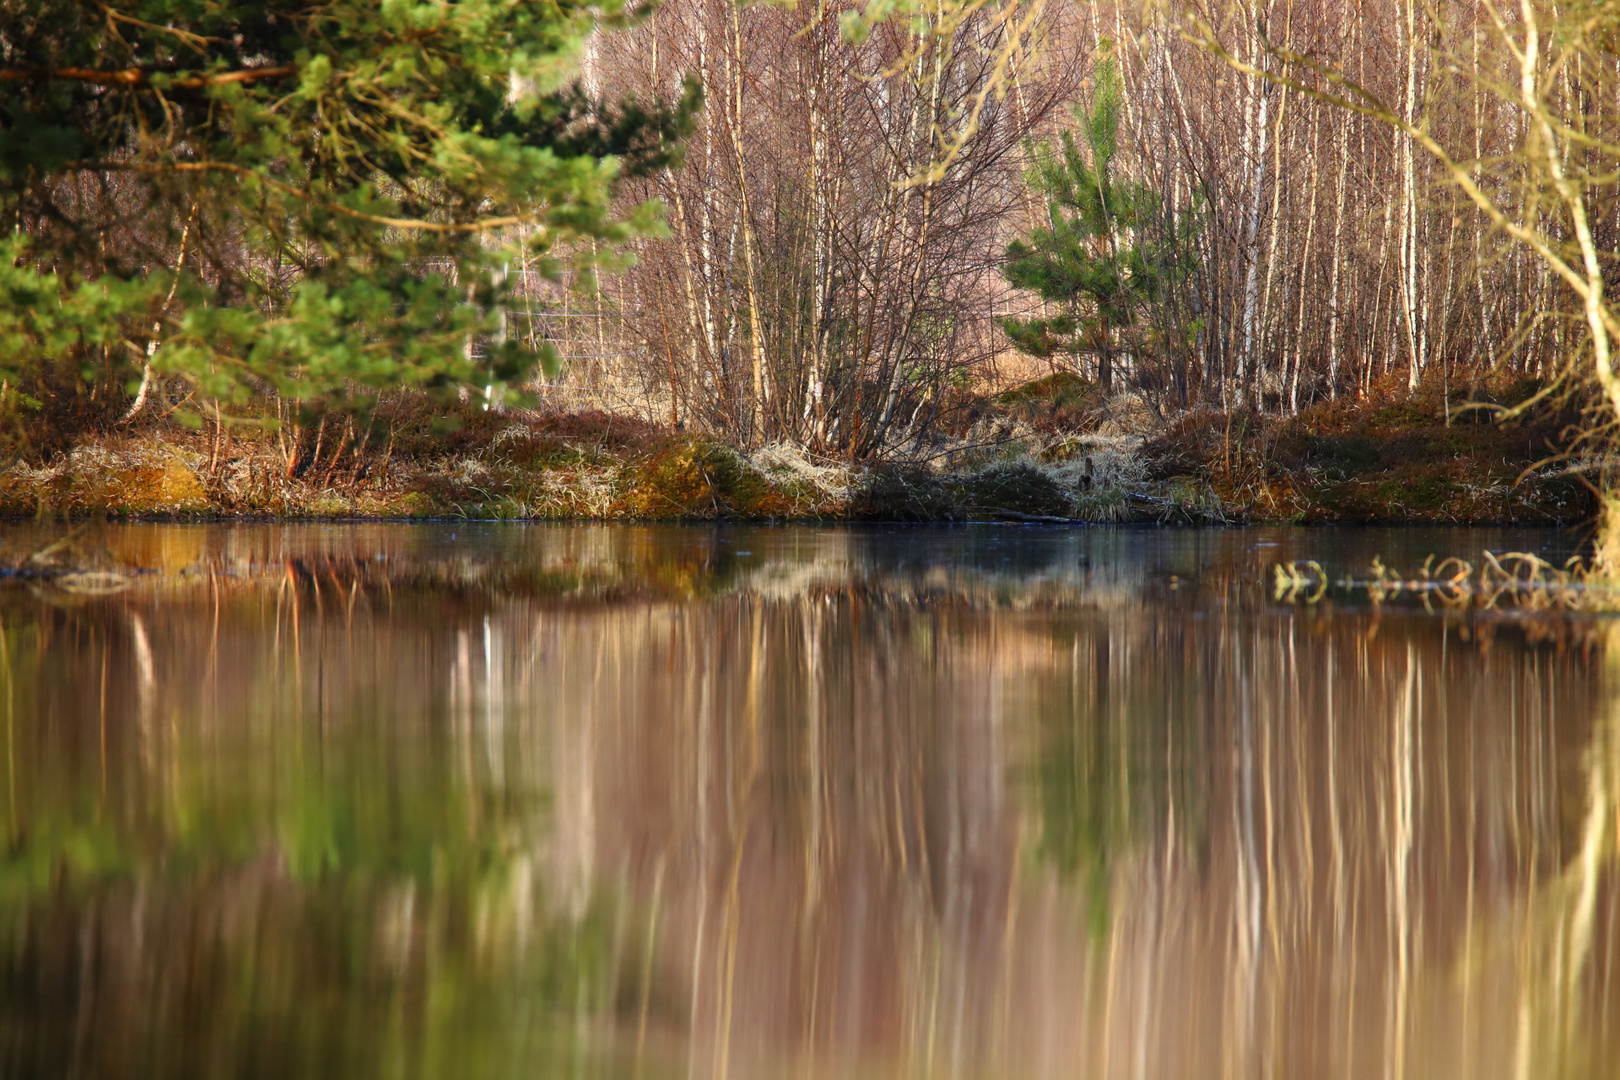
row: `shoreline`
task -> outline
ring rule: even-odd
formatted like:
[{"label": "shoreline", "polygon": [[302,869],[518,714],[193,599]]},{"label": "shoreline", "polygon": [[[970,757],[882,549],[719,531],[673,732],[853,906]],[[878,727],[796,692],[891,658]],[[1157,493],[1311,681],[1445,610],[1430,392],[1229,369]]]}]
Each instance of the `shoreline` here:
[{"label": "shoreline", "polygon": [[607,525],[641,526],[664,525],[692,526],[825,527],[875,526],[902,527],[1110,528],[1138,530],[1240,530],[1283,527],[1314,529],[1578,529],[1596,526],[1596,518],[1527,521],[1522,519],[1472,518],[1438,522],[1401,518],[1338,520],[1309,520],[1256,517],[1221,521],[1180,521],[1132,520],[1101,522],[1077,518],[1032,520],[1004,518],[761,517],[518,517],[358,515],[303,516],[154,511],[139,513],[84,513],[67,516],[0,515],[0,527],[64,525],[302,525],[387,524],[412,525],[505,524],[560,526]]},{"label": "shoreline", "polygon": [[191,427],[160,419],[135,430],[88,436],[0,469],[0,521],[89,520],[172,522],[416,521],[711,522],[1225,526],[1253,524],[1579,526],[1597,518],[1597,496],[1558,452],[1570,415],[1554,408],[1507,426],[1471,413],[1447,422],[1438,396],[1320,403],[1291,416],[1205,411],[1155,423],[1139,403],[1122,398],[1082,412],[1028,389],[994,399],[972,425],[879,462],[852,464],[780,442],[750,449],[615,414],[486,412],[470,407],[448,416],[416,413],[380,418],[361,436],[355,423],[278,430],[245,422]]}]

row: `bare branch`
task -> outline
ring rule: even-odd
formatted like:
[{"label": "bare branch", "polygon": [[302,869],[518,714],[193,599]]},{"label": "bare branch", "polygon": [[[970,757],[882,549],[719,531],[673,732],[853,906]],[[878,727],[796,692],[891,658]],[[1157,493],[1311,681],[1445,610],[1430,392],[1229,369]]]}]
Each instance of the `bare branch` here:
[{"label": "bare branch", "polygon": [[[122,86],[145,88],[153,86],[155,77],[160,77],[167,73],[138,68],[107,70],[80,68],[13,67],[0,69],[0,81],[32,81],[69,80],[104,86]],[[251,82],[263,79],[286,77],[298,73],[298,65],[284,65],[274,67],[252,68],[202,75],[176,76],[165,81],[165,85],[172,88],[194,89]]]}]

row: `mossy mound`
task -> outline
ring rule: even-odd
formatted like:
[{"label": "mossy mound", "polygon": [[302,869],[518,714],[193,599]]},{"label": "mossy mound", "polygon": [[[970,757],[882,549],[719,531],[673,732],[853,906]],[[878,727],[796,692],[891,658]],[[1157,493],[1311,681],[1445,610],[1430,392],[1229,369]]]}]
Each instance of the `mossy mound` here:
[{"label": "mossy mound", "polygon": [[[1246,412],[1197,414],[1180,419],[1144,449],[1154,479],[1168,482],[1192,476],[1207,480],[1223,502],[1256,519],[1302,522],[1451,524],[1458,523],[1558,524],[1587,519],[1596,511],[1593,495],[1577,476],[1566,475],[1556,462],[1574,415],[1550,406],[1501,424],[1485,410],[1458,410],[1470,400],[1466,392],[1453,393],[1448,411],[1438,393],[1419,393],[1395,400],[1322,402],[1285,419]],[[1510,394],[1529,387],[1507,387]]]},{"label": "mossy mound", "polygon": [[150,515],[180,515],[206,513],[210,508],[209,492],[189,457],[178,448],[152,442],[126,445],[79,448],[47,465],[36,467],[15,465],[0,477],[0,512],[17,516],[51,513],[78,515],[91,513],[121,516]]},{"label": "mossy mound", "polygon": [[602,460],[603,456],[600,452],[594,453],[550,432],[518,427],[512,427],[498,436],[485,453],[485,460],[531,471],[575,468]]},{"label": "mossy mound", "polygon": [[595,460],[649,451],[669,437],[667,431],[641,419],[592,410],[575,413],[535,413],[488,409],[476,398],[448,406],[426,397],[403,395],[376,408],[370,418],[375,444],[388,446],[395,457],[416,462],[431,462],[454,458],[502,456],[541,468],[557,467],[578,459]]},{"label": "mossy mound", "polygon": [[970,516],[969,510],[956,491],[940,477],[926,472],[895,469],[875,469],[866,474],[853,492],[846,515],[854,520],[923,522],[964,520]]},{"label": "mossy mound", "polygon": [[1148,503],[1135,507],[1124,488],[1095,486],[1077,472],[1025,459],[997,462],[976,471],[944,474],[881,468],[868,473],[851,500],[847,516],[860,520],[913,521],[957,521],[1008,518],[1061,518],[1102,524],[1157,520],[1162,514]]},{"label": "mossy mound", "polygon": [[793,500],[777,488],[731,447],[701,439],[673,439],[645,457],[628,465],[621,477],[617,515],[653,519],[726,518],[778,518],[793,514]]},{"label": "mossy mound", "polygon": [[1001,422],[1016,422],[1043,434],[1092,432],[1106,416],[1107,396],[1099,386],[1071,372],[1061,371],[1022,384],[987,397],[981,397],[953,409],[941,429],[956,437],[964,437],[970,430]]},{"label": "mossy mound", "polygon": [[1105,402],[1106,396],[1099,385],[1071,372],[1059,371],[1002,392],[995,397],[995,403],[1002,408],[1054,411],[1061,410],[1080,410],[1097,407]]},{"label": "mossy mound", "polygon": [[960,485],[962,499],[972,510],[986,514],[1009,511],[1022,514],[1072,517],[1075,505],[1074,494],[1061,485],[1049,472],[1029,462],[1019,461],[995,464],[966,478]]}]

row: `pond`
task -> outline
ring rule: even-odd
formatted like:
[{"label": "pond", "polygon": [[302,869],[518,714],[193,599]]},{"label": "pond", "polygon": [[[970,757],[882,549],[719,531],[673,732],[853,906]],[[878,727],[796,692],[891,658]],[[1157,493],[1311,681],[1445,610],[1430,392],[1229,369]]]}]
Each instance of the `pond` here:
[{"label": "pond", "polygon": [[[75,560],[127,574],[0,584],[0,670],[5,748],[0,824],[0,1076],[17,1077],[790,1077],[1611,1078],[1620,1052],[1620,641],[1608,620],[1502,605],[1381,602],[1344,588],[1309,603],[1273,591],[1273,565],[1309,557],[1334,574],[1492,549],[1565,557],[1577,538],[1551,531],[442,525],[97,525],[72,541]],[[65,530],[9,525],[0,535],[13,560]]]}]

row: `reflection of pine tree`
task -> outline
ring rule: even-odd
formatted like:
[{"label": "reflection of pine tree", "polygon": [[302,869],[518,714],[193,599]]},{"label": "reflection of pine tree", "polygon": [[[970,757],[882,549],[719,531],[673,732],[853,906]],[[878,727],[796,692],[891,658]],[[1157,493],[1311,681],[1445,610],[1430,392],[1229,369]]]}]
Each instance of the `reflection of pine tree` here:
[{"label": "reflection of pine tree", "polygon": [[1026,181],[1046,199],[1048,222],[1008,246],[1001,274],[1013,286],[1032,291],[1061,310],[1055,318],[1003,319],[1003,327],[1016,348],[1033,356],[1097,354],[1097,379],[1104,389],[1111,388],[1115,329],[1134,327],[1143,307],[1161,299],[1168,289],[1191,273],[1193,256],[1188,244],[1196,227],[1197,205],[1178,214],[1166,213],[1162,198],[1147,183],[1119,179],[1115,174],[1122,89],[1116,61],[1107,53],[1098,64],[1095,89],[1090,100],[1074,106],[1086,152],[1070,132],[1062,132],[1058,147],[1042,142],[1031,147],[1033,162]]}]

